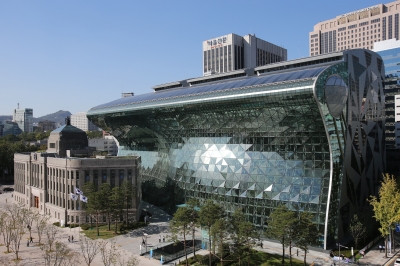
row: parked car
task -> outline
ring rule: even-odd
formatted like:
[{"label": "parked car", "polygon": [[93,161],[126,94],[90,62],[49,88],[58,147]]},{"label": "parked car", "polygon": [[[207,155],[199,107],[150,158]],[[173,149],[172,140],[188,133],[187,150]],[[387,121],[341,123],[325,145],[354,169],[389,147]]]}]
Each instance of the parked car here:
[{"label": "parked car", "polygon": [[8,187],[7,187],[3,189],[3,192],[10,192],[14,191],[14,188]]},{"label": "parked car", "polygon": [[400,258],[396,258],[394,265],[395,266],[400,266]]}]

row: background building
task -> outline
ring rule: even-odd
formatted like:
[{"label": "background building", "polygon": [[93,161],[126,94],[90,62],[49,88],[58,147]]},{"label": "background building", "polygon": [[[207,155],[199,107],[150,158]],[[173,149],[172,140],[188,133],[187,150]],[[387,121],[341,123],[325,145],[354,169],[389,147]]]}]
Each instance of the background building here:
[{"label": "background building", "polygon": [[22,131],[16,122],[6,121],[0,121],[0,137],[2,137],[8,135],[18,135],[22,133]]},{"label": "background building", "polygon": [[156,92],[116,100],[93,108],[88,112],[89,119],[115,136],[120,144],[119,155],[142,156],[141,172],[143,199],[172,211],[180,204],[191,198],[215,200],[229,212],[241,208],[250,222],[259,227],[267,226],[267,219],[274,208],[282,204],[292,210],[312,213],[320,234],[320,246],[327,249],[350,236],[349,227],[353,215],[362,213],[369,231],[376,230],[371,205],[366,201],[372,195],[377,195],[379,182],[385,169],[385,146],[384,136],[385,126],[383,86],[384,66],[380,56],[369,50],[358,49],[266,65],[225,74],[216,80],[214,75],[172,83],[183,87],[170,89],[169,84],[157,86]]},{"label": "background building", "polygon": [[86,114],[88,112],[79,112],[70,116],[71,124],[71,125],[76,127],[86,132],[87,131],[92,131],[99,130],[99,128],[92,123],[92,122],[88,120]]},{"label": "background building", "polygon": [[23,109],[19,109],[19,107],[18,105],[18,109],[14,109],[13,114],[13,119],[12,121],[17,123],[20,129],[24,132],[33,132],[33,109],[27,108]]},{"label": "background building", "polygon": [[89,141],[88,143],[89,147],[93,147],[97,149],[95,150],[98,151],[104,152],[108,155],[115,156],[118,154],[118,142],[115,137],[108,134],[109,135],[104,135],[103,138],[94,138],[87,140]]},{"label": "background building", "polygon": [[[80,148],[81,144],[88,140],[85,132],[70,125],[68,121],[65,126],[51,133],[48,143],[48,148],[53,143],[60,143],[59,148],[51,148],[43,153],[18,153],[14,155],[14,200],[35,208],[42,214],[47,214],[66,223],[84,223],[90,220],[82,208],[82,201],[71,199],[70,193],[75,193],[75,188],[82,188],[85,182],[93,182],[97,188],[103,183],[108,183],[113,187],[120,186],[123,181],[128,181],[132,183],[136,190],[128,211],[130,217],[135,217],[138,222],[140,214],[140,205],[141,195],[139,174],[140,158],[135,156],[125,157],[88,157],[88,149]],[[71,156],[75,151],[79,157]],[[102,221],[106,221],[107,217],[102,217]]]},{"label": "background building", "polygon": [[374,51],[378,53],[383,59],[385,67],[385,87],[384,91],[385,95],[385,107],[386,125],[385,136],[387,156],[386,158],[387,162],[387,172],[392,175],[396,176],[400,176],[400,167],[399,163],[400,159],[400,78],[399,74],[400,70],[400,41],[393,39],[388,40],[375,43]]},{"label": "background building", "polygon": [[46,120],[42,121],[39,121],[38,124],[38,129],[44,132],[51,131],[55,129],[56,129],[56,123],[53,121]]},{"label": "background building", "polygon": [[380,4],[337,16],[336,18],[320,22],[314,26],[314,30],[309,33],[309,53],[311,56],[350,49],[363,48],[372,50],[374,47],[374,42],[384,41],[393,38],[399,41],[399,23],[400,1],[399,0],[386,4]]},{"label": "background building", "polygon": [[207,75],[217,73],[223,73],[245,68],[252,68],[263,65],[287,60],[287,50],[283,48],[258,38],[255,35],[249,34],[243,37],[232,33],[216,38],[211,39],[203,42],[203,75]]}]

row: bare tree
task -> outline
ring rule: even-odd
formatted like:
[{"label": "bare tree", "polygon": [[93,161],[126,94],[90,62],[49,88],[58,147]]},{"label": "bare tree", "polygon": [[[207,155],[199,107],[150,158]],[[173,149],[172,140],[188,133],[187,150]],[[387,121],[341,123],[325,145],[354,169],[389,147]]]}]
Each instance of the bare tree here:
[{"label": "bare tree", "polygon": [[139,264],[139,263],[138,259],[134,256],[127,257],[127,256],[120,253],[119,254],[118,259],[116,263],[114,264],[117,266],[138,266]]},{"label": "bare tree", "polygon": [[89,238],[83,235],[80,235],[80,246],[81,252],[87,265],[88,266],[90,266],[94,258],[99,251],[99,249],[101,245],[101,243],[97,241],[89,239]]},{"label": "bare tree", "polygon": [[29,232],[29,238],[33,237],[32,236],[31,231],[32,233],[32,227],[34,219],[35,221],[36,215],[37,213],[31,210],[32,209],[23,208],[22,211],[22,216],[24,221],[27,226],[27,228]]},{"label": "bare tree", "polygon": [[13,226],[12,221],[9,217],[9,215],[5,212],[0,212],[0,231],[2,232],[4,244],[8,250],[5,252],[10,253],[10,247],[12,239],[12,228]]},{"label": "bare tree", "polygon": [[13,227],[11,230],[11,243],[10,248],[12,252],[16,255],[16,260],[19,260],[19,253],[21,240],[25,232],[25,229],[22,218],[21,216],[21,220],[13,225]]},{"label": "bare tree", "polygon": [[110,266],[116,264],[119,254],[117,248],[116,242],[114,241],[113,240],[110,244],[110,248],[107,248],[108,242],[106,241],[102,241],[100,244],[100,248],[101,258],[104,265],[105,266]]},{"label": "bare tree", "polygon": [[5,229],[7,237],[7,252],[12,251],[16,256],[16,260],[20,259],[19,258],[19,252],[21,239],[25,232],[24,227],[24,220],[27,209],[22,206],[23,205],[17,204],[10,205],[5,206],[7,216],[6,221]]},{"label": "bare tree", "polygon": [[75,252],[72,251],[72,249],[68,248],[66,244],[56,241],[53,246],[53,248],[51,251],[48,244],[41,246],[40,248],[42,252],[44,260],[45,260],[45,266],[61,266],[78,265],[80,261],[79,260],[79,254]]},{"label": "bare tree", "polygon": [[49,250],[52,251],[54,245],[56,240],[56,236],[59,232],[59,229],[55,226],[51,224],[47,224],[44,230],[47,237],[46,241],[46,245],[47,245]]},{"label": "bare tree", "polygon": [[49,220],[49,216],[45,215],[37,214],[36,216],[35,214],[35,219],[34,219],[37,232],[38,236],[38,243],[41,244],[41,241],[43,233],[47,225],[47,221]]}]

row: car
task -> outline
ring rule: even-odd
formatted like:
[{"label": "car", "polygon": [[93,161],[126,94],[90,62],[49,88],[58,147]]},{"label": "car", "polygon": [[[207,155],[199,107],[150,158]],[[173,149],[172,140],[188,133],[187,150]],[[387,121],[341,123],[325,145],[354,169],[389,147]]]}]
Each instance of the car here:
[{"label": "car", "polygon": [[3,192],[10,192],[14,191],[14,188],[8,187],[7,187],[3,189]]},{"label": "car", "polygon": [[396,258],[394,265],[395,266],[400,266],[400,258]]}]

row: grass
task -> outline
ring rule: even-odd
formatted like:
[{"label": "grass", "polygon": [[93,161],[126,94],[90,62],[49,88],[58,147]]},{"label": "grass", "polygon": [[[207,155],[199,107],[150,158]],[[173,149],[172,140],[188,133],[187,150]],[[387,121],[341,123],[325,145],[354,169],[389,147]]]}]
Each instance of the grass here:
[{"label": "grass", "polygon": [[114,225],[111,226],[111,230],[108,230],[108,226],[107,224],[99,225],[99,237],[97,234],[97,229],[95,225],[92,226],[94,227],[84,227],[88,229],[82,231],[86,237],[88,237],[92,239],[108,239],[116,236],[125,234],[130,230],[132,230],[146,226],[144,223],[136,223],[132,224],[128,227],[124,227],[124,225],[122,224],[118,224],[118,230],[116,234],[114,231]]}]

